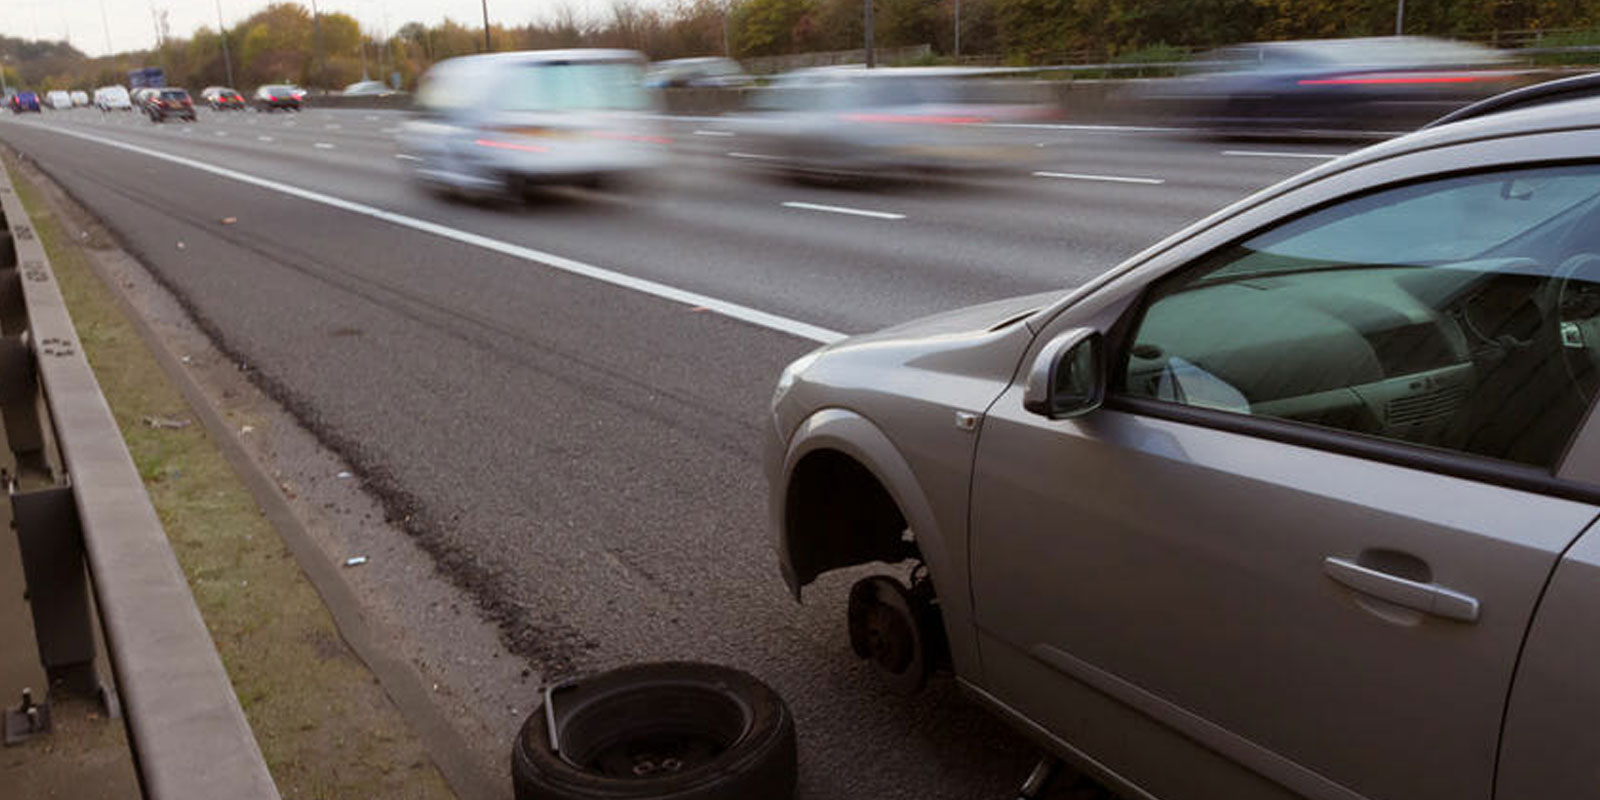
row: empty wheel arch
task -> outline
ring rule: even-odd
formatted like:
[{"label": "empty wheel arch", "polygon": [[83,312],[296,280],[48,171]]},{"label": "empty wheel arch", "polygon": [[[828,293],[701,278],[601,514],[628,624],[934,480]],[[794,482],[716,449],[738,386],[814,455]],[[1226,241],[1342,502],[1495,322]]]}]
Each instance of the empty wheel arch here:
[{"label": "empty wheel arch", "polygon": [[808,584],[821,574],[838,568],[876,561],[894,563],[921,556],[914,542],[907,535],[907,520],[886,488],[870,470],[850,456],[835,450],[818,450],[803,457],[794,468],[786,491],[785,520],[790,561],[800,585]]}]

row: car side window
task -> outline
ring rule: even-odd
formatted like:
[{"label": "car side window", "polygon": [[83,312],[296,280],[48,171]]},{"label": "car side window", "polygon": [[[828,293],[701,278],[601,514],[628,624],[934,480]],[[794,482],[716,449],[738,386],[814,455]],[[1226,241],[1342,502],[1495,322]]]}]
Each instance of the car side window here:
[{"label": "car side window", "polygon": [[1388,189],[1332,204],[1224,249],[1152,287],[1122,358],[1116,389],[1126,396],[1287,421],[1553,469],[1600,387],[1600,165],[1570,165],[1464,176]]}]

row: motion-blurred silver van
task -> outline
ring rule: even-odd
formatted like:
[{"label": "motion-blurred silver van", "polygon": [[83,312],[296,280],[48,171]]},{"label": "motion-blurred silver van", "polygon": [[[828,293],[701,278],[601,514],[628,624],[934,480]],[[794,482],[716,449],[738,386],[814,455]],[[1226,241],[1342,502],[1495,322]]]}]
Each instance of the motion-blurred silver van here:
[{"label": "motion-blurred silver van", "polygon": [[667,140],[660,136],[647,113],[653,109],[650,95],[641,87],[646,58],[629,50],[577,49],[486,54],[452,59],[436,64],[423,78],[416,97],[415,118],[402,127],[400,147],[417,180],[434,188],[466,193],[519,195],[530,185],[558,183],[595,185],[657,166],[665,160]]}]

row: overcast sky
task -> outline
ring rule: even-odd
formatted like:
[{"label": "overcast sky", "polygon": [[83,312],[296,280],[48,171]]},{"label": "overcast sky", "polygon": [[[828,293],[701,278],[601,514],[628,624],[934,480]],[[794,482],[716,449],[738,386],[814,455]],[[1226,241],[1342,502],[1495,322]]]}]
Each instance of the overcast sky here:
[{"label": "overcast sky", "polygon": [[[91,56],[153,47],[157,36],[151,8],[167,11],[171,36],[187,37],[201,25],[217,29],[219,2],[223,22],[231,27],[269,4],[268,0],[0,0],[0,34],[27,39],[66,40]],[[447,17],[466,25],[481,25],[483,11],[479,0],[316,0],[319,12],[344,12],[355,18],[366,32],[393,31],[409,21],[436,23]],[[560,8],[570,5],[583,19],[604,15],[611,5],[610,0],[486,0],[491,23],[513,25],[552,19]],[[308,9],[312,0],[299,0]],[[648,0],[640,5],[658,5]]]}]

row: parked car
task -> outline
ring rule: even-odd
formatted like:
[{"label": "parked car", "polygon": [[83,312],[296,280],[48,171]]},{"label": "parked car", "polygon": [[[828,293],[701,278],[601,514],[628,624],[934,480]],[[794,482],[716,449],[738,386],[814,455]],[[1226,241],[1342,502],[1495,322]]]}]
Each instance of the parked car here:
[{"label": "parked car", "polygon": [[990,70],[948,67],[863,69],[832,67],[800,70],[782,75],[753,95],[747,112],[732,116],[726,123],[740,134],[743,147],[761,167],[794,175],[911,176],[986,168],[1038,158],[1039,151],[1006,138],[993,124],[1038,122],[1051,113],[1043,103],[1005,93],[1011,88],[985,80]]},{"label": "parked car", "polygon": [[30,91],[19,91],[10,96],[9,107],[12,112],[18,114],[28,112],[41,113],[41,104],[37,93]]},{"label": "parked car", "polygon": [[229,87],[211,86],[202,90],[202,99],[212,110],[244,110],[247,106],[245,98],[237,91]]},{"label": "parked car", "polygon": [[268,112],[279,110],[299,111],[301,107],[301,93],[297,93],[296,88],[285,84],[271,84],[258,87],[253,96],[253,102],[256,110]]},{"label": "parked car", "polygon": [[133,106],[128,90],[120,85],[112,85],[96,88],[94,95],[94,105],[102,111],[120,110],[131,111]]},{"label": "parked car", "polygon": [[849,594],[851,647],[893,683],[912,689],[942,660],[976,699],[1130,797],[1555,798],[1594,796],[1593,720],[1600,718],[1600,527],[1600,416],[1590,412],[1600,394],[1600,75],[1505,95],[1421,131],[1332,161],[1225,208],[1074,289],[990,303],[831,343],[784,369],[773,400],[766,461],[781,573],[796,596],[822,573],[875,561],[905,565],[910,585],[886,574],[863,579]]},{"label": "parked car", "polygon": [[1423,37],[1374,37],[1344,39],[1264,42],[1235,45],[1201,55],[1194,60],[1187,76],[1143,84],[1145,99],[1196,125],[1227,133],[1282,132],[1288,130],[1393,130],[1414,128],[1446,112],[1527,81],[1523,73],[1513,69],[1506,53],[1478,45]]},{"label": "parked car", "polygon": [[656,167],[665,161],[665,149],[655,123],[642,113],[652,108],[650,97],[639,84],[645,59],[635,51],[581,49],[500,53],[449,59],[434,66],[424,77],[415,99],[419,117],[403,126],[399,139],[402,150],[412,157],[413,178],[430,187],[472,193],[519,194],[527,185],[545,183],[596,184]]},{"label": "parked car", "polygon": [[380,81],[370,80],[364,80],[346,86],[340,93],[344,96],[384,96],[396,93],[388,85]]},{"label": "parked car", "polygon": [[146,95],[144,110],[153,122],[165,122],[170,116],[191,122],[196,121],[196,113],[192,98],[185,89],[166,86]]},{"label": "parked car", "polygon": [[54,110],[68,110],[72,108],[73,103],[69,92],[64,90],[53,90],[46,93],[45,104]]}]

